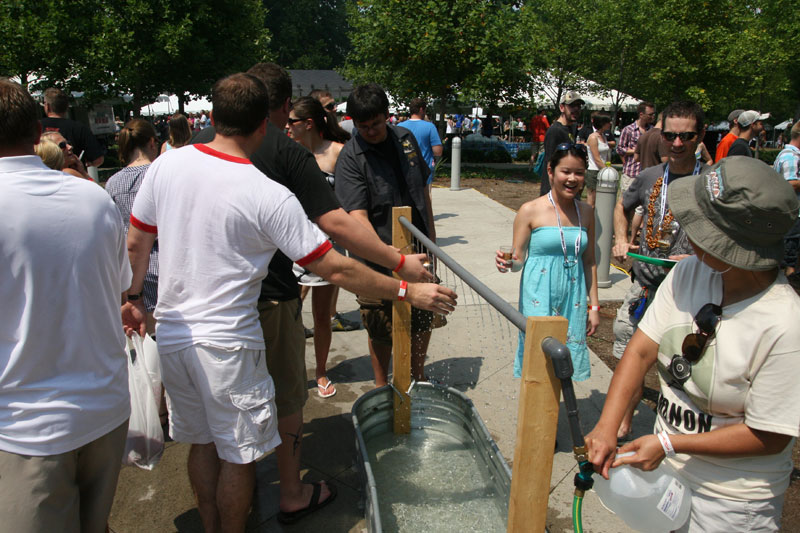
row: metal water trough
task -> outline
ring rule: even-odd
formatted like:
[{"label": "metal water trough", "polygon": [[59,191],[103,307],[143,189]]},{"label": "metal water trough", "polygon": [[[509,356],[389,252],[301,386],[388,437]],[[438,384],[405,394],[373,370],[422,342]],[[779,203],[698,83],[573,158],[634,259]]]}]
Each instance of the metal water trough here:
[{"label": "metal water trough", "polygon": [[[466,396],[456,389],[428,383],[418,383],[411,390],[411,429],[427,428],[442,432],[460,440],[473,451],[482,470],[481,474],[493,485],[502,514],[506,516],[511,484],[511,471],[473,404]],[[357,464],[362,483],[366,522],[369,533],[383,533],[376,483],[368,453],[368,443],[377,436],[392,433],[393,401],[393,390],[389,385],[366,393],[354,403],[351,412],[356,438]]]}]

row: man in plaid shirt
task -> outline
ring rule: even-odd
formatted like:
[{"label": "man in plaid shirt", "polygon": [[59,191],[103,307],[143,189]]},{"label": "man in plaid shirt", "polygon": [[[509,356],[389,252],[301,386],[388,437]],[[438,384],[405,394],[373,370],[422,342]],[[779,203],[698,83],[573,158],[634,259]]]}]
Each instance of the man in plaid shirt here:
[{"label": "man in plaid shirt", "polygon": [[[800,120],[791,129],[791,140],[778,155],[775,160],[773,168],[787,180],[800,199]],[[798,248],[800,248],[800,219],[784,237],[784,259],[782,265],[787,275],[793,273],[797,267],[798,257]]]},{"label": "man in plaid shirt", "polygon": [[621,180],[621,193],[628,189],[633,180],[638,176],[641,169],[641,163],[635,160],[634,155],[636,146],[641,135],[651,127],[655,118],[655,108],[653,103],[641,101],[638,105],[637,109],[638,113],[638,119],[634,122],[624,128],[621,133],[620,140],[617,146],[617,151],[623,161],[623,174]]}]

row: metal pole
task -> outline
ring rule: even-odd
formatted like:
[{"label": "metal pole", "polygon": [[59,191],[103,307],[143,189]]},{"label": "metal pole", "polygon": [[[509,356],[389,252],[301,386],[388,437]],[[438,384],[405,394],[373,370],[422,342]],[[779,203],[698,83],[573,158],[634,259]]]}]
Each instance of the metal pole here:
[{"label": "metal pole", "polygon": [[464,282],[488,302],[519,329],[525,333],[527,326],[526,318],[517,310],[479,280],[443,251],[420,231],[405,217],[401,216],[398,221],[427,249],[455,273]]},{"label": "metal pole", "polygon": [[461,153],[461,146],[462,142],[460,136],[454,136],[451,142],[451,185],[450,189],[455,191],[460,190]]},{"label": "metal pole", "polygon": [[612,166],[608,165],[598,173],[595,207],[596,261],[597,267],[598,288],[610,288],[612,284],[609,278],[612,242],[614,230],[613,225],[613,219],[617,193],[618,173]]}]

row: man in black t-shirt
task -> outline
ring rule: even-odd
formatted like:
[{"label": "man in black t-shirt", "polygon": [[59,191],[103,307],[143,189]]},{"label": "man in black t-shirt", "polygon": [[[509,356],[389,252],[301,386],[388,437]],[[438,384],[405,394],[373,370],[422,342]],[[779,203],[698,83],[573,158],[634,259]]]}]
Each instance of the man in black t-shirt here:
[{"label": "man in black t-shirt", "polygon": [[[386,94],[378,84],[372,83],[356,87],[347,99],[347,114],[353,118],[357,132],[345,145],[340,153],[336,166],[336,194],[345,209],[385,243],[392,243],[392,207],[410,206],[412,210],[412,224],[435,242],[433,215],[426,187],[427,179],[430,169],[423,159],[414,135],[406,128],[386,125],[389,103]],[[391,327],[391,302],[359,298],[362,319],[369,336],[369,345],[376,386],[386,385],[392,350]],[[433,318],[429,312],[412,309],[412,321],[411,374],[418,381],[425,381],[424,364]],[[389,272],[385,268],[368,262],[369,266],[381,272]]]},{"label": "man in black t-shirt", "polygon": [[[280,482],[279,522],[290,523],[330,502],[335,496],[335,488],[323,482],[314,485],[302,483],[300,476],[300,446],[303,433],[303,407],[307,398],[305,359],[305,338],[300,310],[299,286],[292,270],[292,262],[278,250],[269,265],[269,274],[262,284],[259,306],[260,319],[266,345],[267,366],[275,384],[278,415],[278,428],[282,441],[276,450]],[[269,123],[262,144],[251,157],[252,164],[269,178],[283,185],[295,194],[309,218],[340,245],[354,253],[391,269],[401,263],[401,255],[393,248],[383,243],[371,232],[343,210],[311,153],[283,133],[289,114],[292,85],[288,71],[273,63],[259,63],[247,71],[266,84],[269,95]],[[422,265],[423,255],[408,255],[399,271],[402,278],[413,281],[429,281],[433,278]],[[215,129],[209,126],[196,134],[191,143],[209,143],[215,136]]]},{"label": "man in black t-shirt", "polygon": [[97,140],[87,126],[79,122],[66,118],[68,107],[68,98],[64,92],[56,88],[48,88],[44,94],[44,106],[46,117],[40,120],[43,132],[57,131],[66,139],[73,148],[73,152],[80,157],[83,153],[85,165],[98,167],[103,163],[105,150]]},{"label": "man in black t-shirt", "polygon": [[559,107],[561,113],[559,117],[550,127],[545,134],[544,145],[544,165],[541,180],[540,195],[546,195],[550,190],[550,182],[548,176],[547,170],[550,160],[558,145],[565,143],[575,143],[577,138],[577,120],[580,114],[584,102],[578,93],[574,91],[568,91],[562,97]]}]

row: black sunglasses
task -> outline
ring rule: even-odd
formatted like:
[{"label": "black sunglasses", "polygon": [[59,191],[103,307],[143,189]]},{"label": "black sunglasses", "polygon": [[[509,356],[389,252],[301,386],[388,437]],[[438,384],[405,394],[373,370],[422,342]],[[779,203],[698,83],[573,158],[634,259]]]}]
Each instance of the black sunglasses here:
[{"label": "black sunglasses", "polygon": [[66,149],[67,145],[67,143],[66,141],[62,141],[58,143],[58,147],[62,150]]},{"label": "black sunglasses", "polygon": [[330,102],[324,106],[324,108],[330,111],[333,111],[335,108],[335,102]]},{"label": "black sunglasses", "polygon": [[714,337],[717,326],[721,319],[722,307],[716,304],[708,303],[703,306],[694,317],[694,322],[699,330],[699,333],[690,333],[684,339],[681,350],[683,355],[673,355],[668,369],[674,381],[680,389],[692,374],[692,365],[698,362],[702,357],[707,343]]},{"label": "black sunglasses", "polygon": [[586,145],[582,144],[572,143],[562,143],[556,146],[556,151],[567,151],[573,148],[578,151],[585,155],[587,152]]},{"label": "black sunglasses", "polygon": [[307,119],[299,118],[294,118],[288,117],[287,119],[287,123],[291,125],[297,122],[302,122]]},{"label": "black sunglasses", "polygon": [[691,131],[677,133],[675,132],[670,132],[662,131],[661,134],[667,142],[674,142],[675,138],[680,138],[684,142],[691,141],[697,137],[697,132]]}]

